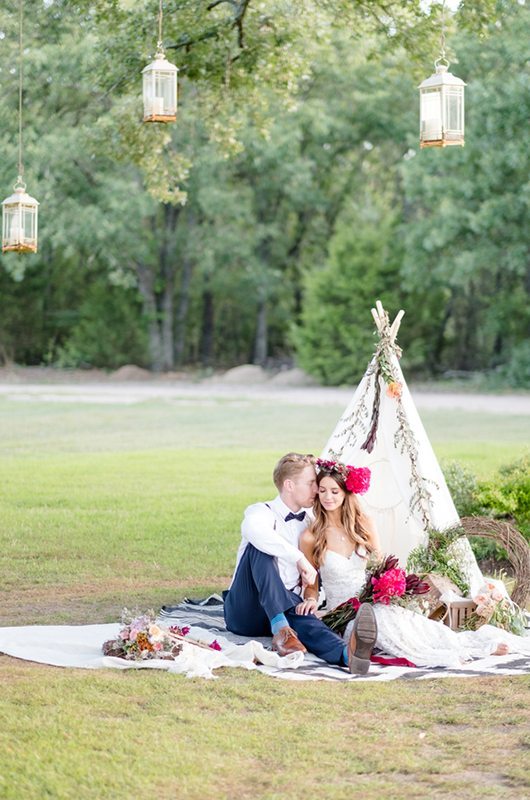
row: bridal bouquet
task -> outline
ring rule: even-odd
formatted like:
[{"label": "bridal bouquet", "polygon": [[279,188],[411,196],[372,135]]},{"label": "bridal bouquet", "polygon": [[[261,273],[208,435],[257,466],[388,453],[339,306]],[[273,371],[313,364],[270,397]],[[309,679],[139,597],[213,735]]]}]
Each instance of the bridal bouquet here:
[{"label": "bridal bouquet", "polygon": [[430,589],[430,585],[424,582],[415,574],[406,574],[404,570],[398,567],[398,558],[391,554],[382,558],[369,560],[367,567],[367,577],[366,582],[358,597],[352,597],[324,615],[322,619],[331,629],[341,635],[349,622],[353,619],[362,603],[381,603],[385,605],[392,603],[406,605],[409,599],[416,595],[426,594]]},{"label": "bridal bouquet", "polygon": [[525,618],[521,609],[500,591],[493,583],[487,582],[477,596],[473,597],[476,607],[474,611],[465,621],[463,628],[467,630],[476,630],[484,624],[489,624],[518,635],[525,635]]},{"label": "bridal bouquet", "polygon": [[123,626],[116,638],[105,642],[102,648],[104,655],[139,661],[149,659],[173,660],[181,653],[184,640],[201,648],[220,650],[222,649],[216,640],[209,645],[186,637],[190,629],[186,626],[180,628],[176,626],[167,627],[156,624],[156,613],[152,610],[137,615],[124,608],[122,615],[122,622]]}]

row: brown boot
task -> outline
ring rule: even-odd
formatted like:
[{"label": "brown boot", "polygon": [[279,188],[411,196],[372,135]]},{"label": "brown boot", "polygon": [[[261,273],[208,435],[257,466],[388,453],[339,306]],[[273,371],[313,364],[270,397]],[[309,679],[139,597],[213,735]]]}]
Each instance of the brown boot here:
[{"label": "brown boot", "polygon": [[284,626],[272,637],[272,649],[277,652],[281,657],[295,652],[307,652],[306,648],[300,641],[295,631],[288,626]]},{"label": "brown boot", "polygon": [[363,603],[358,610],[348,645],[348,663],[351,674],[363,675],[368,672],[370,665],[370,657],[377,638],[377,625],[374,613],[371,605],[367,603]]}]

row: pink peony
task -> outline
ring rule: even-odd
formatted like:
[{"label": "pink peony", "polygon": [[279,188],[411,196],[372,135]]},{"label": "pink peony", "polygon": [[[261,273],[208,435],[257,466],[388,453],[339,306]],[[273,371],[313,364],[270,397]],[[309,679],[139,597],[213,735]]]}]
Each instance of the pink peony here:
[{"label": "pink peony", "polygon": [[404,570],[399,568],[393,568],[385,572],[378,578],[372,577],[371,581],[373,588],[373,597],[374,603],[377,602],[388,605],[392,597],[400,597],[404,595],[406,591],[406,574]]},{"label": "pink peony", "polygon": [[347,490],[356,494],[363,494],[369,490],[371,473],[369,468],[363,467],[358,467],[358,468],[348,465],[348,475],[345,483]]}]

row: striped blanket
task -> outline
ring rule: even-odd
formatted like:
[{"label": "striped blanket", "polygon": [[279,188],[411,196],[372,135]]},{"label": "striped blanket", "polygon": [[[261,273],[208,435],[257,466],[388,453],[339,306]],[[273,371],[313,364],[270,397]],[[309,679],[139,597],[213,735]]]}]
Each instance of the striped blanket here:
[{"label": "striped blanket", "polygon": [[[287,680],[370,681],[406,680],[457,677],[474,677],[530,674],[530,659],[526,656],[518,654],[509,654],[505,656],[492,656],[464,664],[459,668],[417,668],[372,664],[368,676],[353,676],[345,669],[330,665],[310,653],[304,657],[303,663],[295,669],[283,670],[261,665],[257,669],[269,675]],[[224,620],[222,596],[212,595],[204,600],[193,600],[187,599],[175,606],[164,606],[160,614],[162,624],[188,625],[192,627],[205,629],[218,639],[224,638],[235,644],[242,645],[248,643],[250,639],[227,631]],[[269,637],[253,638],[262,644],[269,649],[272,641]]]}]

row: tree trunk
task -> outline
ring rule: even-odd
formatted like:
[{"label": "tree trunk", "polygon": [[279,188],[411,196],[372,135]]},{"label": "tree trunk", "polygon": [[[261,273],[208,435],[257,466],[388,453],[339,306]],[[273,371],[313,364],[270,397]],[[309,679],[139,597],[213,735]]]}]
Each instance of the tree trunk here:
[{"label": "tree trunk", "polygon": [[184,360],[185,337],[186,329],[186,323],[189,305],[191,278],[192,277],[193,263],[191,257],[185,256],[183,262],[182,277],[179,297],[176,314],[175,337],[175,345],[174,349],[175,361],[176,365],[181,365]]},{"label": "tree trunk", "polygon": [[201,335],[200,358],[203,366],[211,366],[213,362],[214,324],[214,301],[213,294],[211,290],[208,275],[205,278],[205,284],[202,295],[203,306],[202,311],[202,324]]},{"label": "tree trunk", "polygon": [[174,298],[176,265],[174,252],[172,247],[177,219],[182,209],[167,204],[163,205],[163,236],[159,254],[160,274],[162,278],[162,287],[160,300],[161,322],[162,354],[163,369],[168,370],[174,368]]},{"label": "tree trunk", "polygon": [[154,290],[154,277],[152,272],[149,268],[142,264],[137,263],[136,268],[140,293],[142,297],[144,313],[147,320],[148,334],[149,363],[152,370],[156,372],[161,372],[163,367],[162,352],[162,343],[158,321],[158,316],[155,291]]},{"label": "tree trunk", "polygon": [[267,311],[266,300],[260,297],[258,307],[256,333],[255,338],[253,363],[261,366],[265,366],[267,358],[268,344],[268,334]]},{"label": "tree trunk", "polygon": [[162,315],[161,326],[162,352],[162,362],[164,370],[170,370],[174,368],[173,333],[174,305],[174,280],[168,276],[166,279],[163,290],[161,308]]}]

